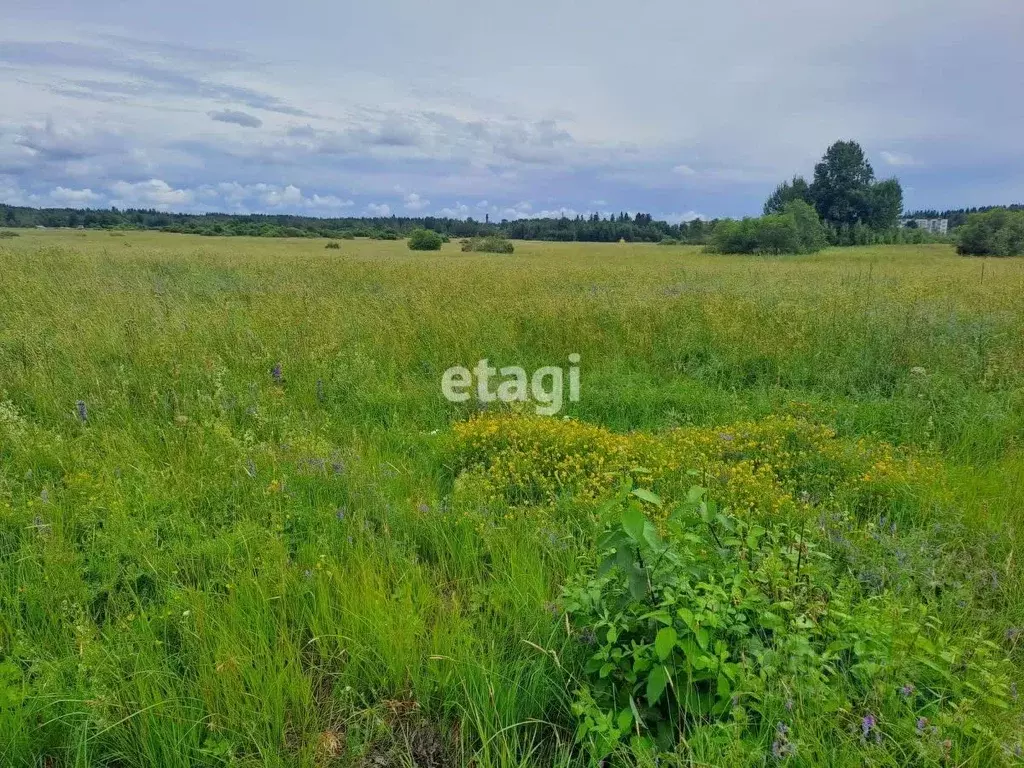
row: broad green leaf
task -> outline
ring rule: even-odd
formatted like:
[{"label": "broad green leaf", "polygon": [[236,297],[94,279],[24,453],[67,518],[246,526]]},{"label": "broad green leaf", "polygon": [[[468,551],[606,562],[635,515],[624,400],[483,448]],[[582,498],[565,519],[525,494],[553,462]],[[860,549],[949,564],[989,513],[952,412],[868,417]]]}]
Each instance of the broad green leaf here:
[{"label": "broad green leaf", "polygon": [[687,493],[686,503],[691,504],[696,504],[701,501],[705,493],[705,488],[698,486],[692,486]]},{"label": "broad green leaf", "polygon": [[661,498],[649,490],[642,488],[635,488],[632,492],[635,496],[654,505],[659,507],[663,506],[663,502]]},{"label": "broad green leaf", "polygon": [[677,634],[674,628],[669,626],[659,630],[656,636],[655,643],[655,650],[660,660],[664,661],[671,653],[677,641]]},{"label": "broad green leaf", "polygon": [[664,665],[657,665],[651,672],[647,679],[646,692],[646,697],[649,705],[652,706],[658,702],[668,682],[668,674]]},{"label": "broad green leaf", "polygon": [[722,674],[719,674],[717,681],[716,693],[721,697],[727,697],[731,692],[731,685],[727,677]]},{"label": "broad green leaf", "polygon": [[698,643],[702,649],[707,650],[710,638],[706,628],[700,627],[694,632]]},{"label": "broad green leaf", "polygon": [[636,542],[640,542],[643,536],[645,522],[645,518],[639,507],[630,505],[624,511],[622,515],[622,526],[626,533]]},{"label": "broad green leaf", "polygon": [[643,598],[647,591],[647,582],[643,572],[638,568],[633,568],[629,574],[629,589],[632,596],[636,599]]},{"label": "broad green leaf", "polygon": [[627,732],[631,727],[633,720],[633,712],[629,709],[620,710],[617,720],[617,724],[620,731]]}]

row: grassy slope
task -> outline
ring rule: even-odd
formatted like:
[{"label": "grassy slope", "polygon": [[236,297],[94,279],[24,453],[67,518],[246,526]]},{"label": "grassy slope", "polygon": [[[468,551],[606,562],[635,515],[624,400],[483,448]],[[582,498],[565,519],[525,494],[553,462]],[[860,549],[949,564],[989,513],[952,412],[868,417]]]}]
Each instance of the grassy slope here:
[{"label": "grassy slope", "polygon": [[[0,683],[25,706],[0,708],[0,755],[15,765],[49,753],[70,764],[169,765],[217,764],[229,753],[267,765],[326,764],[331,756],[355,760],[392,739],[395,753],[429,754],[437,742],[461,744],[485,765],[528,761],[533,740],[572,739],[561,720],[566,708],[566,674],[534,645],[574,656],[549,605],[576,564],[575,523],[539,534],[524,520],[486,529],[438,510],[448,477],[431,433],[472,412],[439,397],[442,370],[486,357],[500,365],[563,365],[571,351],[583,356],[583,399],[566,413],[619,430],[727,422],[779,412],[807,413],[851,436],[870,435],[936,452],[951,464],[967,514],[986,526],[1018,526],[1024,369],[1024,262],[958,259],[946,246],[850,249],[785,259],[711,257],[692,249],[636,245],[518,244],[514,256],[461,253],[453,243],[437,254],[411,254],[402,242],[344,242],[339,252],[316,240],[209,239],[146,233],[28,232],[0,244],[0,395],[17,408],[0,449],[0,653],[10,659]],[[1010,606],[992,628],[1023,623]],[[1020,582],[1008,578],[1003,588],[1012,607]],[[87,425],[73,416],[79,399],[89,408]],[[269,376],[275,363],[282,364],[283,386]]]}]

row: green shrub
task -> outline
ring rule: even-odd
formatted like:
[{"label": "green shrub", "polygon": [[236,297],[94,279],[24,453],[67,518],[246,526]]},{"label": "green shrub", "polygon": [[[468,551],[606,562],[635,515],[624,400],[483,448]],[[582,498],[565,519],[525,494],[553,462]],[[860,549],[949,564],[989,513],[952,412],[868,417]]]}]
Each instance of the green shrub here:
[{"label": "green shrub", "polygon": [[740,221],[728,220],[719,222],[711,236],[707,248],[708,252],[725,253],[759,253],[775,255],[789,253],[812,253],[821,250],[825,243],[825,233],[817,214],[813,208],[802,200],[793,200],[786,205],[782,213],[765,215],[759,218],[746,218]]},{"label": "green shrub", "polygon": [[505,254],[510,254],[514,252],[514,245],[508,240],[499,236],[487,236],[489,237],[475,238],[462,241],[462,252],[485,252]]},{"label": "green shrub", "polygon": [[392,241],[401,239],[398,233],[391,230],[376,231],[373,236],[374,239]]},{"label": "green shrub", "polygon": [[440,234],[431,230],[423,229],[417,229],[412,232],[408,239],[408,247],[410,250],[429,251],[433,251],[440,250],[443,244],[443,239]]},{"label": "green shrub", "polygon": [[958,239],[957,252],[962,255],[1014,256],[1024,255],[1024,211],[1012,211],[1001,208],[982,213],[971,214],[964,225],[958,231]]},{"label": "green shrub", "polygon": [[325,249],[340,249],[340,244],[335,241],[330,241],[325,245]]},{"label": "green shrub", "polygon": [[786,204],[783,214],[792,218],[795,223],[800,253],[814,253],[819,251],[827,245],[825,229],[814,207],[803,200],[794,200]]},{"label": "green shrub", "polygon": [[666,236],[662,238],[658,244],[667,246],[671,245],[675,245],[679,244],[679,240],[675,238]]},{"label": "green shrub", "polygon": [[5,231],[0,231],[0,239],[7,239],[17,237],[19,236],[19,233],[7,230],[3,230]]},{"label": "green shrub", "polygon": [[[747,755],[761,753],[770,741],[775,759],[798,753],[804,722],[822,716],[837,729],[857,733],[864,748],[888,756],[874,764],[901,764],[909,754],[949,758],[1000,754],[1000,731],[1007,735],[1006,711],[1015,695],[1011,666],[998,646],[973,633],[952,640],[927,605],[883,589],[867,590],[832,560],[827,550],[830,541],[811,525],[767,521],[764,526],[707,500],[704,488],[695,488],[664,517],[665,504],[655,494],[626,485],[598,512],[603,523],[595,567],[564,587],[562,603],[589,655],[573,709],[578,720],[576,737],[598,763],[629,739],[634,749],[673,750],[700,729],[729,728]],[[806,764],[820,764],[807,744],[801,757]],[[645,507],[664,516],[659,525],[646,518]]]}]

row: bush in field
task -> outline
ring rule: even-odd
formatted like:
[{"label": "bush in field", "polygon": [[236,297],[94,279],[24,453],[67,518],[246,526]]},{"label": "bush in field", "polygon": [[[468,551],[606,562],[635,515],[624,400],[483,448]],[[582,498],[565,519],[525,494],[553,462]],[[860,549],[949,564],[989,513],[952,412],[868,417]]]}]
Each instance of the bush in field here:
[{"label": "bush in field", "polygon": [[6,230],[4,231],[0,231],[0,239],[7,239],[17,237],[20,235],[16,232]]},{"label": "bush in field", "polygon": [[335,241],[330,241],[325,245],[325,249],[340,249],[340,244]]},{"label": "bush in field", "polygon": [[827,245],[825,229],[815,209],[809,204],[801,200],[795,200],[788,203],[784,209],[784,215],[792,218],[795,224],[799,246],[801,253],[814,253],[819,251]]},{"label": "bush in field", "polygon": [[440,250],[444,241],[443,237],[438,233],[431,230],[423,229],[417,229],[410,234],[407,245],[410,250],[427,251],[433,251]]},{"label": "bush in field", "polygon": [[[923,599],[907,605],[892,587],[866,591],[829,555],[829,539],[810,527],[777,520],[760,525],[708,499],[704,488],[692,487],[680,503],[669,505],[651,492],[624,484],[615,498],[601,506],[595,563],[565,586],[561,603],[580,638],[590,649],[573,709],[578,721],[576,737],[597,764],[617,750],[621,741],[646,740],[649,749],[674,751],[680,741],[716,732],[715,722],[754,753],[769,743],[776,762],[797,754],[805,765],[821,764],[822,752],[803,740],[807,732],[805,707],[831,718],[835,728],[856,733],[862,748],[881,764],[885,754],[895,764],[915,753],[925,764],[940,759],[962,764],[968,754],[985,763],[1000,752],[1001,744],[990,728],[1003,721],[1016,695],[1012,667],[999,647],[974,633],[952,640]],[[647,511],[659,511],[660,523],[647,518]]]},{"label": "bush in field", "polygon": [[982,213],[971,214],[965,224],[959,229],[957,251],[963,255],[1013,256],[1024,255],[1024,211],[1012,211],[1001,208]]},{"label": "bush in field", "polygon": [[462,252],[485,252],[505,254],[510,254],[514,252],[514,245],[508,240],[498,236],[487,236],[489,237],[475,238],[462,241]]},{"label": "bush in field", "polygon": [[782,213],[768,214],[758,218],[748,218],[738,221],[727,220],[718,223],[707,246],[709,252],[722,253],[759,253],[775,255],[789,253],[812,253],[821,250],[825,243],[825,233],[817,214],[812,206],[802,200],[792,200],[785,205]]}]

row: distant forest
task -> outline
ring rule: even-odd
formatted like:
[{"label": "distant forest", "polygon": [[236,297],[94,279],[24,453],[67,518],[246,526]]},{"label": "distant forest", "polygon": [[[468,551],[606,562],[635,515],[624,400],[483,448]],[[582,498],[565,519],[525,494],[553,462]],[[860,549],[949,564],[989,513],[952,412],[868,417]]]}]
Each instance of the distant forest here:
[{"label": "distant forest", "polygon": [[[381,239],[398,239],[419,228],[427,228],[453,238],[481,237],[495,235],[524,240],[601,242],[653,242],[705,244],[720,220],[696,220],[676,224],[655,220],[647,213],[579,216],[574,217],[508,220],[493,222],[436,217],[360,217],[326,218],[292,215],[206,213],[202,214],[171,213],[148,209],[87,209],[55,208],[41,209],[0,204],[0,227],[29,228],[140,229],[215,236],[313,237],[340,239],[363,237]],[[970,213],[991,210],[990,206],[946,211],[920,211],[904,214],[902,218],[948,218],[950,229],[963,224]],[[1008,205],[1009,210],[1024,210],[1024,205]]]},{"label": "distant forest", "polygon": [[1014,211],[1024,210],[1024,204],[1012,204],[1007,206],[988,206],[947,210],[943,211],[931,210],[921,210],[903,214],[903,219],[930,218],[943,218],[948,219],[948,225],[950,229],[964,224],[968,216],[973,213],[986,212],[998,207]]},{"label": "distant forest", "polygon": [[38,209],[0,204],[0,226],[29,228],[43,226],[94,229],[140,229],[205,235],[236,236],[353,238],[398,239],[419,228],[430,229],[450,237],[464,238],[500,235],[513,239],[606,242],[626,241],[659,242],[667,239],[688,243],[703,243],[716,223],[697,220],[676,225],[654,220],[650,214],[640,213],[633,215],[621,213],[604,218],[596,214],[586,217],[506,220],[496,223],[436,217],[319,218],[293,215],[241,214],[208,213],[204,214],[169,213],[153,210],[129,209]]}]

